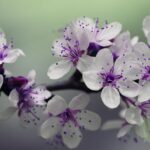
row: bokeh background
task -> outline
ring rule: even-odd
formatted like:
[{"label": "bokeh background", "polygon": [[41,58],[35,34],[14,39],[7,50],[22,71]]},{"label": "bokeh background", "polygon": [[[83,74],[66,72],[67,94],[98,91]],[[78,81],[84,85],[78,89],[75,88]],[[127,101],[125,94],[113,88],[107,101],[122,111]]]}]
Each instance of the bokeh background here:
[{"label": "bokeh background", "polygon": [[[58,35],[58,30],[62,28],[65,24],[78,17],[82,16],[99,17],[101,25],[106,20],[109,22],[114,21],[118,21],[122,23],[124,27],[124,30],[129,30],[133,36],[138,34],[141,40],[145,40],[142,30],[142,21],[145,16],[150,15],[150,1],[148,0],[74,0],[0,0],[0,27],[5,31],[9,41],[13,40],[15,47],[24,50],[27,58],[20,58],[15,64],[7,65],[7,69],[11,71],[15,75],[26,75],[31,69],[35,69],[37,72],[37,83],[53,83],[54,81],[49,80],[46,74],[48,68],[56,59],[51,56],[50,48],[52,42]],[[15,116],[7,122],[0,122],[0,150],[35,150],[52,150],[56,148],[50,146],[42,139],[38,136],[35,128],[24,129],[19,126],[17,117]],[[125,143],[121,142],[116,139],[116,131],[101,132],[100,130],[95,132],[85,132],[83,141],[76,150],[98,150],[102,149],[107,150],[150,150],[150,145],[139,140],[139,143],[134,143],[132,139]],[[117,110],[108,110],[101,102],[98,95],[93,94],[91,97],[91,102],[89,108],[100,114],[104,121],[110,118],[117,118]],[[74,96],[79,93],[76,91],[60,91],[56,93],[61,95],[69,101]],[[4,109],[9,105],[6,97],[3,93],[0,99],[0,111]],[[60,149],[65,150],[68,148],[57,148]]]}]

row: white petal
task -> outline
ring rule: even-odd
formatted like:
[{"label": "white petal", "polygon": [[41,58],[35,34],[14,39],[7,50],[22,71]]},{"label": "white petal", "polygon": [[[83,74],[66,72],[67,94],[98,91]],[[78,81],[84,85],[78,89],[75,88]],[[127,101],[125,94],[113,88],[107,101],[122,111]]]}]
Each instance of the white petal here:
[{"label": "white petal", "polygon": [[64,50],[64,47],[67,47],[67,44],[65,39],[63,38],[59,39],[58,39],[53,42],[52,50],[52,54],[55,56],[60,57],[62,56],[62,50]]},{"label": "white petal", "polygon": [[110,40],[115,38],[120,32],[122,28],[121,24],[117,22],[114,22],[105,26],[104,27],[101,31],[100,29],[100,32],[98,36],[99,36],[98,39],[101,40]]},{"label": "white petal", "polygon": [[143,21],[143,29],[144,31],[146,37],[147,35],[150,31],[150,16],[146,16]]},{"label": "white petal", "polygon": [[131,125],[126,125],[122,127],[119,131],[117,135],[117,138],[121,138],[127,134],[128,134],[132,127]]},{"label": "white petal", "polygon": [[35,70],[31,70],[28,74],[28,79],[32,81],[33,79],[35,82],[36,72]]},{"label": "white petal", "polygon": [[19,96],[17,91],[15,90],[17,89],[15,89],[11,91],[9,95],[9,100],[12,102],[13,106],[17,106],[17,104],[19,100]]},{"label": "white petal", "polygon": [[92,19],[86,18],[80,18],[76,20],[71,23],[66,27],[64,31],[64,35],[65,39],[69,38],[69,43],[68,41],[69,46],[73,48],[75,43],[76,43],[77,40],[79,42],[79,46],[80,50],[87,50],[88,46],[89,46],[89,42],[90,36],[89,36],[92,29],[91,25],[93,25],[95,24],[91,22],[93,22]]},{"label": "white petal", "polygon": [[23,52],[21,51],[23,50],[17,49],[12,49],[14,50],[9,50],[7,54],[7,57],[5,57],[4,62],[5,63],[14,63],[17,59],[18,57],[22,55],[23,56],[25,56]]},{"label": "white petal", "polygon": [[113,109],[119,106],[120,102],[120,96],[118,90],[116,88],[109,86],[105,86],[107,87],[104,87],[101,93],[101,97],[104,104],[108,107],[112,109]]},{"label": "white petal", "polygon": [[141,79],[142,75],[142,66],[140,64],[132,62],[132,63],[132,65],[130,65],[131,63],[129,64],[131,67],[127,66],[124,66],[124,69],[123,76],[130,80],[137,80]]},{"label": "white petal", "polygon": [[121,127],[123,123],[123,121],[121,120],[110,120],[106,122],[105,122],[101,128],[103,130],[108,130],[117,129]]},{"label": "white petal", "polygon": [[103,40],[95,43],[97,43],[97,44],[104,47],[112,45],[113,43],[107,40]]},{"label": "white petal", "polygon": [[3,33],[2,29],[0,29],[0,49],[4,49],[2,48],[8,43],[6,41],[4,31]]},{"label": "white petal", "polygon": [[134,47],[133,51],[137,57],[137,59],[141,61],[143,65],[144,63],[145,67],[146,65],[150,65],[150,59],[149,61],[150,56],[150,52],[149,48],[145,43],[141,42],[140,42],[138,43],[134,46]]},{"label": "white petal", "polygon": [[3,83],[3,77],[4,76],[0,75],[0,89],[2,87]]},{"label": "white petal", "polygon": [[83,32],[87,34],[87,38],[88,36],[89,40],[92,40],[93,38],[94,33],[90,31],[93,31],[94,30],[96,25],[95,24],[94,20],[90,18],[86,17],[81,17],[77,19],[74,23],[75,27],[77,28],[81,28]]},{"label": "white petal", "polygon": [[101,123],[101,119],[99,115],[93,112],[86,110],[82,110],[82,111],[76,114],[76,118],[79,125],[84,128],[91,131],[95,131],[95,130],[99,129]]},{"label": "white petal", "polygon": [[40,129],[40,133],[41,137],[45,138],[43,139],[48,139],[53,137],[59,132],[60,128],[60,124],[59,119],[55,117],[52,117],[50,118],[43,123]]},{"label": "white petal", "polygon": [[126,80],[120,80],[117,82],[118,88],[121,94],[128,97],[135,97],[139,95],[140,94],[141,86],[137,83],[133,81],[125,79]]},{"label": "white petal", "polygon": [[27,88],[31,86],[35,83],[36,73],[36,71],[35,70],[31,70],[28,74],[27,79],[28,79],[28,83],[23,87],[26,88]]},{"label": "white petal", "polygon": [[78,36],[80,32],[80,37],[78,37],[79,44],[80,50],[87,50],[89,46],[89,39],[87,33],[83,31],[83,29],[82,29],[78,31],[77,30],[77,34]]},{"label": "white petal", "polygon": [[71,62],[67,61],[62,61],[58,62],[54,64],[49,67],[48,72],[47,74],[50,79],[58,79],[62,77],[67,74],[70,70],[72,66]]},{"label": "white petal", "polygon": [[127,31],[120,34],[120,35],[116,37],[114,43],[111,47],[112,53],[116,55],[117,56],[121,56],[125,53],[131,52],[132,48],[131,44],[130,33],[131,32]]},{"label": "white petal", "polygon": [[56,116],[57,115],[65,111],[67,107],[67,104],[65,100],[61,97],[56,95],[57,96],[55,96],[48,102],[47,107],[45,111],[45,113],[51,113]]},{"label": "white petal", "polygon": [[98,72],[96,71],[97,72],[93,71],[94,72],[90,71],[86,71],[88,72],[84,72],[83,75],[83,80],[87,87],[92,90],[97,91],[101,89],[102,85],[102,80],[100,76],[98,76]]},{"label": "white petal", "polygon": [[1,112],[0,113],[0,121],[7,120],[13,116],[13,115],[17,110],[17,108],[15,107],[8,107],[7,109]]},{"label": "white petal", "polygon": [[100,50],[96,56],[94,64],[98,67],[96,68],[98,68],[100,69],[96,71],[98,71],[102,70],[103,71],[108,71],[112,68],[113,64],[113,57],[111,51],[108,49],[104,49]]},{"label": "white petal", "polygon": [[127,121],[129,123],[135,125],[133,124],[137,125],[141,125],[144,121],[141,115],[141,113],[140,109],[136,108],[130,108],[126,110],[125,114],[125,118]]},{"label": "white petal", "polygon": [[30,95],[32,98],[32,99],[36,105],[43,105],[47,103],[43,100],[49,99],[48,98],[51,96],[51,92],[48,91],[48,89],[47,91],[45,87],[41,86],[34,88],[30,94]]},{"label": "white petal", "polygon": [[78,62],[77,65],[77,69],[81,72],[83,72],[87,70],[89,66],[93,63],[94,58],[87,55],[86,55],[82,57],[81,57]]},{"label": "white petal", "polygon": [[[124,56],[118,58],[115,63],[114,67],[114,71],[116,74],[120,74],[127,78],[136,80],[141,74],[141,66],[139,62],[138,60],[137,62],[137,57],[133,54],[131,53],[129,53]],[[133,73],[134,72],[136,73]]]},{"label": "white petal", "polygon": [[86,107],[88,104],[90,100],[89,96],[86,94],[83,93],[73,98],[69,104],[69,108],[76,110],[80,110],[86,108]]},{"label": "white petal", "polygon": [[150,98],[150,82],[146,82],[148,83],[145,83],[141,90],[139,97],[138,95],[138,100],[139,102],[143,102],[149,100]]},{"label": "white petal", "polygon": [[138,43],[139,39],[139,37],[138,36],[134,36],[131,40],[131,42],[132,46],[133,46]]},{"label": "white petal", "polygon": [[149,45],[150,45],[150,31],[147,36],[147,40]]},{"label": "white petal", "polygon": [[66,146],[71,149],[76,148],[80,143],[82,139],[82,133],[80,131],[79,127],[76,126],[72,123],[74,122],[69,121],[69,122],[65,124],[64,128],[63,128],[61,133],[63,141]]}]

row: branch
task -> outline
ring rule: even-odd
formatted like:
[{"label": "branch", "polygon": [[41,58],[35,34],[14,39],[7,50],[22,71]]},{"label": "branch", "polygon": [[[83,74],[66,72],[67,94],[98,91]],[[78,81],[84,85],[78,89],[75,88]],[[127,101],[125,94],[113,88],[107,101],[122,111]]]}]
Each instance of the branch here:
[{"label": "branch", "polygon": [[67,90],[72,89],[83,91],[89,93],[95,92],[87,88],[85,84],[82,82],[78,82],[70,80],[67,80],[65,81],[55,83],[52,85],[48,85],[47,88],[49,91]]},{"label": "branch", "polygon": [[48,85],[47,88],[49,91],[53,91],[64,90],[70,90],[68,89],[83,91],[87,93],[91,93],[100,92],[98,91],[93,91],[87,88],[85,84],[81,81],[82,78],[82,74],[80,72],[76,70],[74,74],[70,77],[70,79],[63,81],[55,83],[51,85]]}]

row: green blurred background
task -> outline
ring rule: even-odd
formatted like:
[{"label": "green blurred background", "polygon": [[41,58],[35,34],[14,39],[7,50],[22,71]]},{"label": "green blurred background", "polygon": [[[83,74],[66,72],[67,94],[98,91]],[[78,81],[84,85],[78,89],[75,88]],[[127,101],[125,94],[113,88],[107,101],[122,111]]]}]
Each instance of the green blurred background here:
[{"label": "green blurred background", "polygon": [[[12,38],[14,42],[14,47],[22,49],[26,53],[26,58],[19,58],[15,64],[11,64],[7,65],[7,69],[8,69],[15,75],[26,75],[30,69],[35,69],[37,72],[38,83],[49,83],[54,81],[49,80],[47,76],[47,70],[50,64],[57,60],[52,57],[50,49],[52,42],[58,35],[57,31],[72,20],[81,16],[99,17],[101,25],[106,20],[109,22],[114,21],[118,21],[122,23],[123,29],[131,31],[132,36],[139,34],[140,40],[145,40],[142,29],[142,22],[144,17],[150,14],[150,0],[0,0],[0,26],[5,32],[10,42]],[[5,150],[13,149],[18,150],[28,149],[45,150],[50,149],[45,144],[40,138],[36,136],[36,132],[33,133],[32,129],[26,130],[25,131],[19,126],[17,117],[9,121],[4,123],[0,123],[0,149]],[[95,133],[86,133],[85,137],[81,145],[77,150],[84,150],[82,149],[92,150],[90,149],[97,150],[103,148],[109,150],[124,150],[128,149],[137,150],[149,150],[150,145],[148,144],[139,143],[138,145],[133,144],[133,142],[126,144],[119,143],[115,137],[117,132],[111,132],[103,133],[98,131]],[[102,104],[100,105],[99,95],[92,95],[90,108],[101,115],[104,120],[114,116],[119,112],[109,110]],[[8,104],[7,98],[3,94],[0,98],[0,110],[5,109]],[[64,91],[59,93],[69,100],[74,95],[78,93],[74,91],[72,92]]]}]

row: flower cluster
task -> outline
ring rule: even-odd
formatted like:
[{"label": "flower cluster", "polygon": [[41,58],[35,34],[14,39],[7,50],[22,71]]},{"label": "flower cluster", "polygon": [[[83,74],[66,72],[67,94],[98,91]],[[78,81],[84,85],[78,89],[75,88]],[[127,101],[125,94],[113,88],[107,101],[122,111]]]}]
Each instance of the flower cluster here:
[{"label": "flower cluster", "polygon": [[[90,100],[88,94],[94,92],[99,93],[99,97],[105,106],[111,109],[114,109],[120,106],[122,107],[120,114],[121,119],[113,120],[108,121],[102,125],[101,129],[104,130],[120,128],[117,137],[120,139],[130,138],[132,133],[135,142],[137,142],[137,137],[141,137],[146,141],[150,141],[150,59],[150,15],[143,20],[143,30],[148,42],[147,43],[141,42],[137,36],[132,38],[129,31],[121,32],[123,26],[118,22],[114,22],[110,23],[106,22],[100,26],[98,18],[94,19],[83,17],[73,21],[65,27],[59,38],[53,42],[52,49],[52,55],[58,58],[60,60],[50,66],[47,74],[50,79],[59,79],[63,77],[73,69],[75,73],[67,80],[53,85],[44,86],[35,84],[35,80],[36,72],[33,70],[29,72],[28,76],[20,76],[16,77],[8,75],[8,74],[4,66],[5,63],[14,63],[20,55],[24,56],[24,53],[19,49],[13,49],[11,45],[7,43],[3,32],[0,32],[0,91],[4,92],[7,95],[11,105],[5,110],[0,112],[0,120],[8,120],[15,112],[24,127],[33,122],[36,126],[41,117],[37,113],[37,107],[43,107],[44,109],[43,113],[47,119],[40,127],[40,133],[41,137],[47,140],[52,144],[63,145],[71,149],[76,148],[80,143],[83,137],[82,132],[84,129],[92,131],[99,130],[101,123],[101,117],[97,114],[86,109],[87,106]],[[68,103],[60,96],[52,94],[51,92],[57,90],[63,90],[66,89],[75,89],[83,92],[75,97]]]},{"label": "flower cluster", "polygon": [[[150,17],[145,17],[143,24],[143,29],[148,41],[148,44],[140,41],[137,36],[131,38],[129,31],[124,32],[120,33],[122,28],[121,23],[115,22],[109,24],[106,22],[103,26],[99,27],[99,23],[98,18],[94,20],[86,17],[82,17],[72,22],[65,27],[61,37],[54,42],[52,48],[52,54],[62,60],[50,66],[48,71],[48,75],[50,79],[58,79],[62,77],[68,73],[72,67],[76,69],[82,74],[82,80],[89,90],[99,92],[102,101],[107,107],[112,109],[116,108],[123,102],[126,104],[123,113],[122,117],[124,121],[121,123],[122,127],[120,132],[118,134],[119,138],[123,136],[129,132],[132,125],[138,127],[136,134],[141,136],[143,138],[147,138],[141,135],[141,131],[140,127],[143,127],[148,119],[150,114],[150,101],[149,103],[150,97],[149,91],[150,89],[150,50],[149,46],[150,36]],[[106,123],[103,127],[105,129],[109,128],[113,128],[114,122],[115,121]],[[113,125],[110,127],[109,123]],[[118,124],[115,125],[118,127]],[[146,134],[149,136],[149,133]],[[119,123],[120,126],[120,120]]]}]

